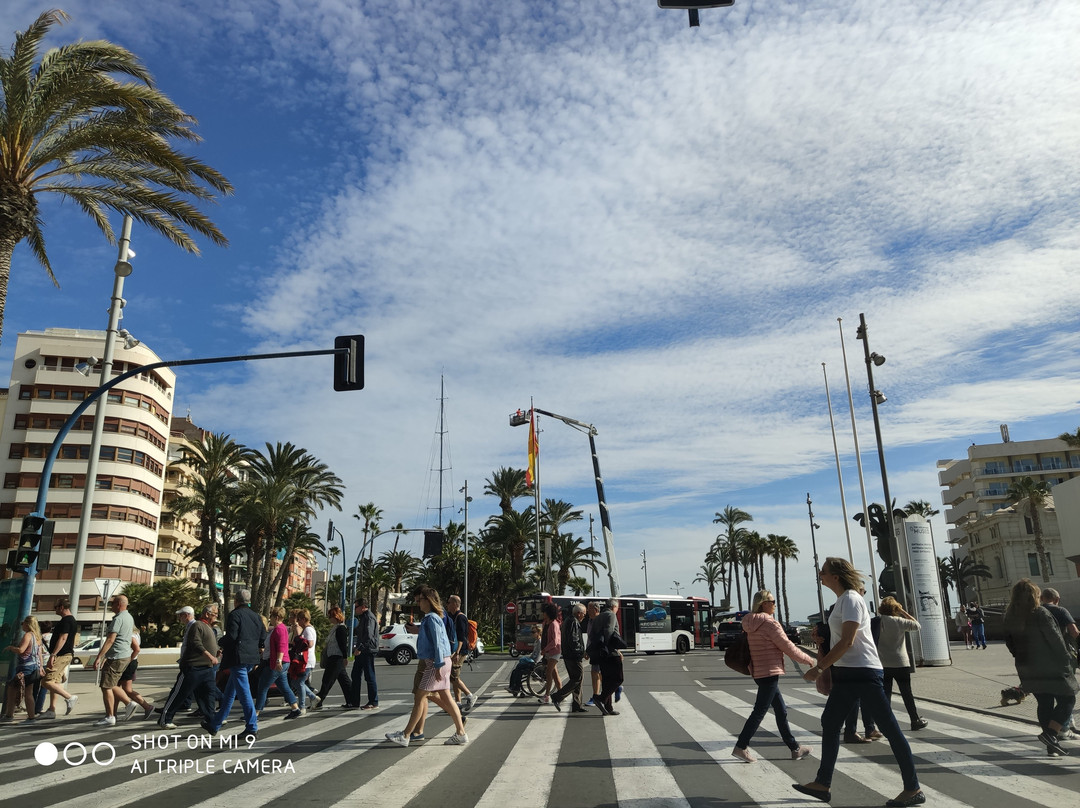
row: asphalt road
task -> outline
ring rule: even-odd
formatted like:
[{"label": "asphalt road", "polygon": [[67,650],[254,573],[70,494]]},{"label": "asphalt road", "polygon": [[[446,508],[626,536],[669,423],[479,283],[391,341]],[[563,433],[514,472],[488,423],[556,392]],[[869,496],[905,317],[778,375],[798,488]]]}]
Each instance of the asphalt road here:
[{"label": "asphalt road", "polygon": [[[39,806],[152,805],[156,808],[278,806],[414,806],[515,808],[623,806],[629,808],[738,806],[815,803],[791,790],[791,783],[813,780],[817,758],[793,762],[768,716],[751,747],[760,760],[748,766],[729,755],[754,698],[753,681],[727,670],[716,652],[693,652],[687,655],[629,656],[626,661],[626,691],[617,716],[604,718],[594,711],[577,715],[511,697],[504,689],[513,661],[483,657],[464,678],[483,694],[467,725],[471,742],[462,748],[442,745],[452,731],[449,719],[436,709],[427,723],[427,741],[404,749],[385,743],[384,733],[404,728],[411,702],[412,667],[377,666],[381,707],[374,712],[342,711],[340,693],[332,695],[325,710],[296,721],[284,721],[281,707],[269,707],[260,720],[260,738],[251,746],[229,732],[243,729],[238,710],[218,738],[209,739],[193,721],[168,734],[138,720],[103,730],[89,726],[101,713],[97,702],[81,702],[75,715],[36,727],[0,726],[0,793],[14,804]],[[930,805],[952,808],[1018,808],[1076,805],[1080,800],[1080,745],[1071,758],[1049,759],[1027,724],[928,702],[923,712],[931,727],[909,736]],[[900,791],[899,776],[887,745],[843,746],[833,785],[833,806],[881,805]],[[792,726],[798,740],[817,748],[822,697],[793,674],[783,682]],[[164,669],[140,671],[138,689],[150,696],[163,696],[175,673]],[[55,748],[60,758],[45,767],[34,758]],[[91,682],[92,673],[74,673],[77,688]]]}]

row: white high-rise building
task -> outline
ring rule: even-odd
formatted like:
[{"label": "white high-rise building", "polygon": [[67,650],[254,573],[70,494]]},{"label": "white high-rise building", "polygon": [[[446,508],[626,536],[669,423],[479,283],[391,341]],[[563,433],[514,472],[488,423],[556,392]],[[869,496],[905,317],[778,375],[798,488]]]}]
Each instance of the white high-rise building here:
[{"label": "white high-rise building", "polygon": [[[79,602],[81,620],[101,611],[102,605],[93,581],[97,578],[117,579],[125,583],[152,584],[167,463],[167,452],[176,376],[169,368],[136,374],[103,396],[106,412]],[[61,426],[87,394],[100,385],[100,365],[85,376],[75,370],[78,363],[103,354],[105,332],[54,328],[19,334],[0,436],[0,449],[4,486],[0,499],[0,535],[7,533],[7,548],[17,545],[22,518],[33,511],[46,455]],[[91,405],[65,439],[53,467],[45,514],[55,525],[49,568],[37,574],[32,613],[40,619],[54,619],[54,599],[68,594],[83,497],[95,407]],[[112,370],[114,376],[161,360],[143,344],[128,350],[118,343]]]}]

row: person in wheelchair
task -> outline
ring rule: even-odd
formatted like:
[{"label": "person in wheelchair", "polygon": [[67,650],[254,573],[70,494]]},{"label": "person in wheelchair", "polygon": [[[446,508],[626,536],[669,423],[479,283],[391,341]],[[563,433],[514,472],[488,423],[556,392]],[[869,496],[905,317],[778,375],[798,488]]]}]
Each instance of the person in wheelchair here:
[{"label": "person in wheelchair", "polygon": [[538,624],[533,626],[532,634],[534,641],[534,648],[530,655],[519,658],[516,666],[511,673],[510,683],[506,690],[516,697],[524,697],[528,695],[524,687],[523,680],[536,668],[538,664],[542,664],[541,643],[542,627]]}]

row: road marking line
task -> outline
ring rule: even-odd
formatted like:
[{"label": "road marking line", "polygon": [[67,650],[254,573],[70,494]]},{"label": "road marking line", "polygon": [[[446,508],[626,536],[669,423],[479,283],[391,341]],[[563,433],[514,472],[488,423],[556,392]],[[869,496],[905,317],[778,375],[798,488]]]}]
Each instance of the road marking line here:
[{"label": "road marking line", "polygon": [[604,718],[610,764],[619,805],[632,805],[636,808],[689,808],[689,802],[682,796],[671,796],[682,792],[625,695],[619,706],[619,716]]},{"label": "road marking line", "polygon": [[528,804],[542,806],[547,804],[555,774],[567,721],[566,716],[541,709],[531,720],[507,756],[505,761],[529,761],[525,766],[502,765],[474,808],[504,808],[518,803],[524,795],[528,795]]},{"label": "road marking line", "polygon": [[701,688],[705,688],[705,685],[699,680],[694,680],[695,684],[699,687]]}]

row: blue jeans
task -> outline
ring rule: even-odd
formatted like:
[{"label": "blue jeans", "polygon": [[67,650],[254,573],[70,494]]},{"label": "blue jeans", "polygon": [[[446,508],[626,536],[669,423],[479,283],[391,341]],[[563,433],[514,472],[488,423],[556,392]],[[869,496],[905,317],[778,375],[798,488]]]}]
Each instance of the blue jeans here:
[{"label": "blue jeans", "polygon": [[290,682],[291,687],[297,696],[297,699],[300,709],[306,709],[307,698],[314,699],[317,695],[309,684],[311,673],[313,669],[306,668],[300,677]]},{"label": "blue jeans", "polygon": [[800,747],[791,732],[787,718],[787,710],[779,688],[779,675],[754,679],[758,686],[757,697],[753,708],[736,742],[736,748],[747,749],[762,720],[771,707],[775,714],[778,731],[787,746],[794,751]]},{"label": "blue jeans", "polygon": [[265,707],[270,687],[276,682],[278,686],[280,694],[284,697],[286,705],[292,705],[298,702],[289,684],[287,672],[289,665],[289,660],[283,660],[281,670],[274,670],[269,661],[260,667],[258,689],[255,701],[255,708],[258,713]]},{"label": "blue jeans", "polygon": [[214,731],[218,731],[231,710],[235,700],[239,698],[242,707],[245,720],[245,733],[257,733],[257,719],[255,705],[251,693],[249,682],[249,674],[254,665],[234,665],[229,672],[229,677],[223,694],[221,707],[216,714],[210,721],[210,726]]},{"label": "blue jeans", "polygon": [[883,673],[881,669],[833,667],[832,672],[832,689],[821,717],[822,729],[821,761],[815,781],[819,784],[829,787],[839,750],[841,729],[855,701],[859,700],[875,722],[877,727],[889,742],[891,750],[899,765],[905,790],[919,790],[919,783],[910,747],[897,722],[883,688]]},{"label": "blue jeans", "polygon": [[355,656],[352,674],[352,682],[350,703],[360,707],[360,698],[361,678],[367,679],[367,704],[378,705],[378,694],[375,673],[375,655],[370,652],[361,651]]},{"label": "blue jeans", "polygon": [[984,623],[972,624],[973,645],[986,648],[985,625]]}]

